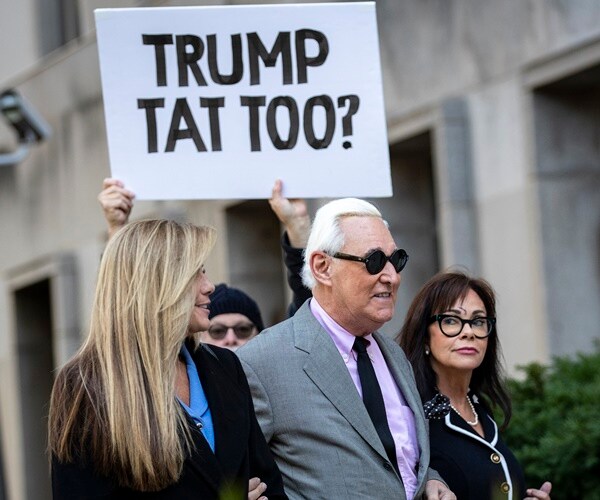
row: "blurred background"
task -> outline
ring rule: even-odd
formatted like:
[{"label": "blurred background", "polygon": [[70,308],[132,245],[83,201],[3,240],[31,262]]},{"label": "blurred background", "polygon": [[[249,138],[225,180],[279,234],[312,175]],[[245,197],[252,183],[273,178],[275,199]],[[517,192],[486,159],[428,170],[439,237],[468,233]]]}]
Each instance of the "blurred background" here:
[{"label": "blurred background", "polygon": [[[411,255],[404,272],[395,320],[385,327],[388,334],[397,332],[413,294],[436,271],[459,265],[490,280],[499,295],[499,329],[509,375],[518,365],[588,351],[599,334],[600,308],[600,2],[596,0],[385,0],[376,1],[394,197],[373,200],[389,221],[396,242]],[[65,362],[85,338],[98,264],[106,239],[105,224],[97,198],[104,178],[110,175],[93,11],[100,7],[242,4],[253,2],[50,0],[0,0],[0,172],[0,499],[50,499],[45,431],[47,406],[55,368]],[[220,238],[207,266],[211,280],[242,288],[258,300],[267,325],[283,320],[289,298],[279,243],[281,227],[265,201],[224,201],[136,202],[131,218],[168,217],[216,226]],[[42,118],[33,131],[25,129],[18,111]],[[21,95],[26,98],[25,108],[14,105]],[[312,212],[323,200],[310,200]]]}]

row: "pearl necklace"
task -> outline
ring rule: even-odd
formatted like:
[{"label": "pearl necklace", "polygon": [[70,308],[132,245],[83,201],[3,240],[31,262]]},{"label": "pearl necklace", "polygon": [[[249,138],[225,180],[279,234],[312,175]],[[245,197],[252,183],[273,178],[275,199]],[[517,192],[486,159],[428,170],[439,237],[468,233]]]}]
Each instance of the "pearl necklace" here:
[{"label": "pearl necklace", "polygon": [[[466,423],[472,426],[477,426],[478,424],[478,415],[470,399],[467,394],[466,399],[472,411],[475,418],[473,421],[469,421],[465,419]],[[450,403],[450,407],[462,418],[464,418],[458,410]]]}]

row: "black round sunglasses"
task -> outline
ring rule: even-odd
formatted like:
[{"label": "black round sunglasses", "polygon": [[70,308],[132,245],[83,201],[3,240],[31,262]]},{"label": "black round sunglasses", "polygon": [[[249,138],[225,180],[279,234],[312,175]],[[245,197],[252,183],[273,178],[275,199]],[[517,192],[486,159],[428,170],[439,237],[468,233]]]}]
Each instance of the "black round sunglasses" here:
[{"label": "black round sunglasses", "polygon": [[332,257],[340,259],[361,262],[365,264],[367,270],[372,276],[382,271],[388,261],[392,264],[397,273],[400,273],[404,268],[408,260],[408,255],[404,249],[397,249],[388,256],[381,250],[374,250],[365,257],[361,257],[339,252],[334,253]]}]

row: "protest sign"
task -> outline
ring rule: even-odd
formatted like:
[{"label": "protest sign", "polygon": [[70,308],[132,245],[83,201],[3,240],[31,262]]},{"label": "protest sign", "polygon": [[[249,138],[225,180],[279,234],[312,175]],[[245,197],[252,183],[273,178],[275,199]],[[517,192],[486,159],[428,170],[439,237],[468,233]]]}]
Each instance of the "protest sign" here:
[{"label": "protest sign", "polygon": [[112,177],[120,178],[141,199],[186,199],[269,198],[275,179],[283,179],[287,197],[391,196],[391,181],[374,2],[364,3],[110,9],[97,9],[95,14]]}]

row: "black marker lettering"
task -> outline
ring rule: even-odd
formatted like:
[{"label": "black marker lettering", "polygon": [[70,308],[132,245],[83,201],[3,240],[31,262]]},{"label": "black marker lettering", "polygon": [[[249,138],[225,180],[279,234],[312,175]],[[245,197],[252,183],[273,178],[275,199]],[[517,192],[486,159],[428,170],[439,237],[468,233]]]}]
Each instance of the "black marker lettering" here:
[{"label": "black marker lettering", "polygon": [[138,109],[145,109],[147,129],[148,153],[155,153],[158,151],[157,140],[157,130],[156,113],[155,108],[164,108],[164,99],[138,99]]},{"label": "black marker lettering", "polygon": [[241,105],[249,108],[249,126],[251,146],[251,151],[261,151],[260,133],[259,126],[259,112],[258,108],[265,105],[265,96],[240,96]]},{"label": "black marker lettering", "polygon": [[[296,144],[298,136],[299,126],[299,121],[298,108],[294,99],[289,96],[277,96],[269,104],[267,111],[267,129],[272,142],[275,148],[279,150],[288,149],[292,149]],[[276,117],[277,108],[281,106],[287,107],[289,113],[290,129],[287,140],[282,140],[277,130]]]},{"label": "black marker lettering", "polygon": [[[325,149],[330,145],[335,129],[335,112],[332,99],[328,95],[313,96],[306,102],[303,119],[305,136],[308,143],[313,149]],[[326,117],[326,126],[324,135],[322,139],[317,139],[314,132],[313,119],[314,110],[315,106],[321,106],[324,108]]]},{"label": "black marker lettering", "polygon": [[[199,86],[207,86],[206,81],[196,61],[200,60],[204,52],[204,45],[202,41],[199,37],[192,35],[178,35],[176,38],[176,46],[178,67],[179,85],[181,87],[188,86],[188,66],[192,72]],[[186,47],[192,47],[192,52],[187,52]]]},{"label": "black marker lettering", "polygon": [[[296,31],[295,36],[298,79],[298,83],[307,83],[307,66],[321,66],[325,61],[329,51],[329,47],[327,39],[325,35],[319,31],[306,29]],[[305,41],[309,39],[316,41],[318,45],[318,54],[314,57],[306,57],[306,48]]]},{"label": "black marker lettering", "polygon": [[[173,152],[177,141],[181,139],[193,139],[198,152],[205,152],[206,148],[200,134],[192,115],[189,107],[185,98],[178,98],[175,104],[165,152]],[[181,129],[179,128],[182,118],[185,122],[187,128]]]},{"label": "black marker lettering", "polygon": [[220,108],[224,107],[225,100],[223,96],[219,98],[200,98],[200,104],[202,108],[209,108],[209,117],[211,136],[211,145],[212,151],[222,151],[220,128],[219,109]]},{"label": "black marker lettering", "polygon": [[165,45],[173,44],[173,36],[169,34],[152,35],[146,34],[142,34],[142,40],[144,45],[155,45],[156,78],[157,86],[167,86],[166,69]]},{"label": "black marker lettering", "polygon": [[279,32],[277,37],[270,52],[268,52],[257,33],[247,33],[248,49],[248,55],[250,70],[250,85],[256,85],[260,84],[260,71],[258,59],[260,58],[266,67],[275,67],[278,58],[281,54],[283,67],[282,69],[284,85],[293,83],[292,72],[292,60],[291,53],[290,32]]},{"label": "black marker lettering", "polygon": [[216,35],[207,35],[208,60],[210,74],[213,82],[223,85],[230,85],[238,83],[242,79],[243,73],[243,66],[242,55],[241,38],[241,34],[231,35],[232,55],[232,72],[228,75],[223,75],[219,72],[217,59]]}]

